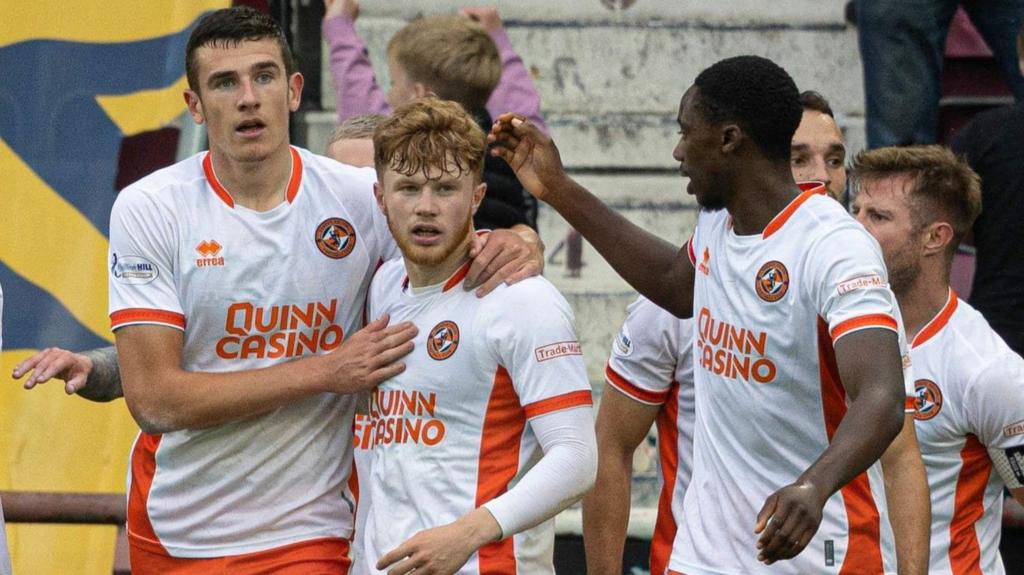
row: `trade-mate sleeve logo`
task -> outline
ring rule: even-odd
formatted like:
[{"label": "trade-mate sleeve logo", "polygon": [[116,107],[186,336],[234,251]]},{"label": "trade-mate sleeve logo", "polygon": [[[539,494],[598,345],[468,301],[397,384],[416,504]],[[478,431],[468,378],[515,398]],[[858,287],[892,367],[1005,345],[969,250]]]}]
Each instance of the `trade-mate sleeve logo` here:
[{"label": "trade-mate sleeve logo", "polygon": [[916,396],[914,418],[917,420],[925,421],[934,418],[941,410],[943,402],[942,392],[936,383],[930,380],[924,379],[920,379],[915,382],[915,392]]},{"label": "trade-mate sleeve logo", "polygon": [[755,289],[759,297],[765,301],[770,302],[776,302],[786,295],[788,290],[789,278],[788,272],[785,266],[779,261],[770,261],[763,265],[757,273],[755,280]]},{"label": "trade-mate sleeve logo", "polygon": [[427,351],[429,356],[438,361],[447,359],[454,353],[458,347],[459,341],[459,328],[454,322],[445,320],[439,323],[432,329],[427,339]]},{"label": "trade-mate sleeve logo", "polygon": [[326,256],[332,259],[342,259],[351,253],[355,248],[357,239],[353,226],[343,218],[333,217],[325,220],[319,224],[315,232],[314,239],[319,250]]}]

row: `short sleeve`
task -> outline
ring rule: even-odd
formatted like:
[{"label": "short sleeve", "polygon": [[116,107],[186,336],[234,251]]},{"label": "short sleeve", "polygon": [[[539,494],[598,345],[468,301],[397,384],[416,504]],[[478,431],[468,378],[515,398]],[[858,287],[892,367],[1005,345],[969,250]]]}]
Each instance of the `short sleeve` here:
[{"label": "short sleeve", "polygon": [[163,325],[185,331],[186,320],[176,287],[176,271],[175,258],[177,242],[176,227],[168,208],[157,204],[149,193],[130,188],[122,192],[115,203],[111,214],[108,270],[109,280],[109,307],[112,331],[129,325],[146,324]]},{"label": "short sleeve", "polygon": [[972,431],[978,438],[981,443],[990,448],[1004,449],[1024,446],[1024,359],[1011,352],[1007,352],[991,363],[977,375],[965,394],[964,403],[966,417]]},{"label": "short sleeve", "polygon": [[836,341],[843,336],[866,328],[885,328],[900,334],[895,297],[889,287],[883,258],[877,243],[859,226],[850,225],[840,228],[815,245],[808,258],[807,289],[812,296],[819,315],[827,323],[832,340]]},{"label": "short sleeve", "polygon": [[651,405],[659,405],[667,401],[679,362],[690,360],[692,341],[692,324],[690,320],[682,320],[641,296],[628,307],[627,316],[613,342],[606,369],[606,379],[609,385],[636,401]]},{"label": "short sleeve", "polygon": [[528,419],[563,409],[592,405],[592,395],[572,312],[568,303],[546,279],[534,277],[499,290],[484,298],[477,321],[486,335],[487,347],[499,364],[506,370]]}]

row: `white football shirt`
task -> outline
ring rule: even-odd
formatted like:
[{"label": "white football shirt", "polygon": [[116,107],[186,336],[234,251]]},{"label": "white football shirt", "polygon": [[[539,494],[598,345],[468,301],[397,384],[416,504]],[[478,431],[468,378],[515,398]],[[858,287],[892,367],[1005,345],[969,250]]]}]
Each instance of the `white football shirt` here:
[{"label": "white football shirt", "polygon": [[650,572],[664,574],[672,551],[678,524],[682,517],[682,502],[693,468],[694,396],[692,351],[693,347],[693,319],[680,319],[641,296],[627,308],[627,316],[613,343],[606,371],[607,383],[639,403],[662,406],[656,418],[660,464],[663,482],[650,552]]},{"label": "white football shirt", "polygon": [[693,575],[728,573],[893,573],[895,560],[879,463],[841,489],[826,503],[820,528],[806,549],[797,557],[768,567],[757,561],[755,515],[771,493],[795,481],[827,447],[846,410],[846,398],[835,361],[833,342],[859,329],[882,328],[902,333],[895,299],[888,287],[882,254],[876,241],[819,186],[805,191],[771,221],[761,235],[737,236],[726,211],[702,212],[688,250],[696,272],[694,303],[695,340],[693,348],[696,410],[693,477],[684,498],[683,512],[669,569]]},{"label": "white football shirt", "polygon": [[[379,558],[421,530],[449,523],[482,505],[487,506],[505,533],[513,532],[500,499],[543,455],[530,425],[531,419],[562,410],[591,406],[591,392],[569,304],[547,280],[537,276],[510,286],[501,286],[483,299],[461,286],[469,264],[441,285],[416,289],[407,287],[404,261],[385,262],[374,278],[369,301],[370,318],[389,313],[392,322],[413,321],[419,330],[403,373],[382,383],[371,397],[370,407],[372,446],[371,478],[361,488],[370,491],[370,505],[363,540],[365,572],[377,573],[373,566]],[[553,574],[553,520],[480,548],[458,573],[468,575],[507,573]]]},{"label": "white football shirt", "polygon": [[[937,316],[919,332],[912,344],[918,403],[915,422],[931,491],[932,521],[930,572],[955,574],[978,573],[992,575],[1005,573],[999,550],[1004,481],[1024,483],[1024,362],[989,326],[980,313],[960,300],[951,289],[947,303]],[[995,469],[988,450],[1000,451],[1012,464],[1001,470]]]},{"label": "white football shirt", "polygon": [[[217,178],[208,153],[202,153],[146,177],[121,192],[112,210],[110,238],[110,309],[113,330],[140,324],[160,325],[184,331],[182,368],[190,371],[227,372],[258,368],[337,349],[345,337],[361,327],[366,292],[377,262],[393,257],[397,250],[372,194],[375,172],[343,165],[292,147],[292,172],[284,203],[260,213],[237,205]],[[352,397],[322,393],[263,414],[201,430],[184,430],[158,435],[140,433],[131,451],[128,492],[128,533],[132,544],[177,557],[200,558],[249,553],[322,537],[345,538],[351,536],[353,499],[346,487],[352,459]]]}]

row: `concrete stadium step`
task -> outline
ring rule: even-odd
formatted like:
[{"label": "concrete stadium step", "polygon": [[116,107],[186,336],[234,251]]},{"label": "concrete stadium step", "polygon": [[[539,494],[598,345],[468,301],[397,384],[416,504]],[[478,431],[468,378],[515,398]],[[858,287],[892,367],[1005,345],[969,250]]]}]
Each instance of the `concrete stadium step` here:
[{"label": "concrete stadium step", "polygon": [[[522,6],[517,10],[508,9],[516,18],[503,14],[511,41],[534,76],[546,114],[576,114],[639,113],[675,114],[680,96],[700,70],[721,58],[741,54],[760,54],[781,63],[791,73],[801,89],[816,89],[831,99],[836,110],[846,114],[863,114],[863,93],[855,30],[841,23],[841,9],[836,9],[836,19],[791,22],[716,20],[677,8],[659,13],[645,12],[618,20],[560,20],[547,9],[536,12],[544,17],[518,13]],[[395,17],[380,17],[377,12],[359,18],[356,28],[365,41],[381,86],[388,86],[385,51],[388,40],[407,20]],[[324,109],[335,108],[326,52],[323,59],[324,85],[322,103]],[[755,11],[757,18],[767,17],[764,10]],[[439,7],[430,13],[444,13]]]}]

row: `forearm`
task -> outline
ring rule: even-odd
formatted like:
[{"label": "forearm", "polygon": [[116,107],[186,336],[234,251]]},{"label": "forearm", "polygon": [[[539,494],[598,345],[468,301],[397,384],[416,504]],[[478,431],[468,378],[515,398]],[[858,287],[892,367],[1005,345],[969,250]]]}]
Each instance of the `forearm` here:
[{"label": "forearm", "polygon": [[355,31],[353,20],[345,16],[338,16],[324,20],[322,27],[323,37],[328,44],[331,76],[335,88],[337,113],[340,121],[363,114],[387,114],[392,111],[386,101],[384,93],[377,84],[372,66],[368,58],[365,46]]},{"label": "forearm", "polygon": [[912,415],[906,415],[904,427],[897,438],[881,458],[889,517],[895,538],[898,570],[899,575],[915,575],[928,573],[931,518],[930,496],[925,468],[919,450]]},{"label": "forearm", "polygon": [[601,255],[633,288],[659,306],[682,318],[691,317],[693,312],[693,268],[685,252],[631,222],[567,176],[558,191],[546,199]]},{"label": "forearm", "polygon": [[902,398],[880,387],[875,389],[865,390],[850,404],[849,409],[837,429],[828,447],[814,464],[805,471],[799,480],[811,482],[825,497],[831,496],[878,460],[902,429]]},{"label": "forearm", "polygon": [[583,526],[587,571],[590,575],[620,575],[622,571],[622,559],[630,512],[632,452],[613,452],[600,444],[599,449],[598,475],[593,489],[583,500]]},{"label": "forearm", "polygon": [[98,402],[108,402],[123,396],[116,346],[110,346],[82,352],[92,361],[92,369],[89,374],[84,387],[76,394],[88,400]]},{"label": "forearm", "polygon": [[545,454],[521,479],[515,486],[504,494],[484,504],[502,529],[502,537],[507,537],[547,520],[577,500],[593,486],[597,465],[597,451],[594,433],[592,411],[589,407],[577,407],[540,416],[531,421],[531,425]]},{"label": "forearm", "polygon": [[168,369],[140,374],[146,381],[132,381],[130,368],[126,369],[125,396],[129,409],[143,431],[154,434],[189,429],[207,428],[242,418],[260,415],[302,398],[326,391],[323,381],[325,377],[318,365],[318,357],[312,357],[267,368],[223,373],[191,372],[179,369]]},{"label": "forearm", "polygon": [[520,57],[513,48],[505,30],[502,28],[489,33],[499,49],[502,63],[502,75],[486,106],[489,113],[495,118],[504,112],[515,112],[523,115],[545,133],[549,132],[540,112],[540,98],[531,76]]}]

